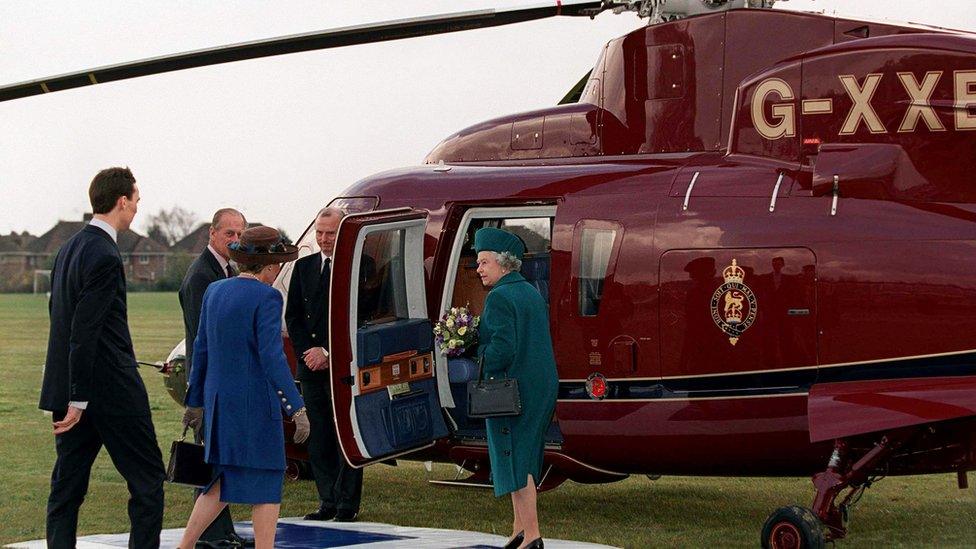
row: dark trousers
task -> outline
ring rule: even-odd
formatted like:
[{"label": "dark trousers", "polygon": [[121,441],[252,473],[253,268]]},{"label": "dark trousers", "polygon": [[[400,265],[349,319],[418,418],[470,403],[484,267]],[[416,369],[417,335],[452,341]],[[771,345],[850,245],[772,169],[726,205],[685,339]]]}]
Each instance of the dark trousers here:
[{"label": "dark trousers", "polygon": [[343,456],[337,438],[333,415],[329,382],[327,377],[325,381],[301,381],[301,388],[310,425],[310,433],[308,445],[311,466],[320,500],[320,507],[359,511],[362,489],[363,470],[350,467]]},{"label": "dark trousers", "polygon": [[[51,476],[51,492],[48,500],[46,530],[48,548],[75,548],[79,509],[88,490],[91,467],[102,446],[106,448],[116,468],[126,481],[130,495],[128,510],[131,526],[129,548],[158,548],[164,508],[163,485],[165,471],[150,415],[140,416],[109,416],[86,411],[79,422],[71,430],[55,437],[57,459]],[[63,419],[64,413],[55,413],[55,422]]]}]

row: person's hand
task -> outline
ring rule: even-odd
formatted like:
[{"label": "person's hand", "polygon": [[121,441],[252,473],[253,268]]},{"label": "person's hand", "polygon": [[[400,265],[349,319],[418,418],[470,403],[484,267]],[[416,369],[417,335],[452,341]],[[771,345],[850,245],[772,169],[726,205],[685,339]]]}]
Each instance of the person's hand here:
[{"label": "person's hand", "polygon": [[54,434],[59,435],[68,431],[80,422],[84,410],[72,406],[68,406],[66,415],[62,420],[53,422]]},{"label": "person's hand", "polygon": [[295,424],[296,428],[293,439],[295,443],[300,444],[304,442],[308,439],[310,432],[310,426],[305,409],[304,407],[293,414],[292,419]]},{"label": "person's hand", "polygon": [[316,371],[329,368],[329,360],[323,347],[314,347],[307,350],[303,355],[303,359],[310,370]]},{"label": "person's hand", "polygon": [[187,406],[182,419],[183,426],[191,428],[196,436],[198,436],[201,428],[204,412],[202,407],[191,407]]}]

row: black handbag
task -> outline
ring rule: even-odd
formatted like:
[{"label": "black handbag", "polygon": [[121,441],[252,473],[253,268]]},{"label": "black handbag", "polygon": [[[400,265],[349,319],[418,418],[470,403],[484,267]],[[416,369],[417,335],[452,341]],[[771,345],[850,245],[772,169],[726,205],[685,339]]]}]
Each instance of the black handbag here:
[{"label": "black handbag", "polygon": [[211,464],[204,462],[205,450],[203,444],[184,441],[189,427],[185,425],[181,438],[173,442],[167,468],[167,481],[177,484],[182,484],[197,487],[207,486],[212,481],[213,473]]},{"label": "black handbag", "polygon": [[483,379],[483,359],[479,358],[479,375],[478,380],[469,381],[467,387],[467,416],[473,418],[483,418],[517,416],[521,414],[522,408],[517,380],[508,378],[498,379]]}]

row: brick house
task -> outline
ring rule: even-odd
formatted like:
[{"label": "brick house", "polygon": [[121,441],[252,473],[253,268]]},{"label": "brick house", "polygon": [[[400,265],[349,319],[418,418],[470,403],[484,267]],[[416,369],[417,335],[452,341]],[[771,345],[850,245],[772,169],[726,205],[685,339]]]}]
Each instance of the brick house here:
[{"label": "brick house", "polygon": [[[10,248],[9,237],[4,237],[5,244],[0,249],[0,263],[6,268],[11,257],[21,256],[23,260],[17,262],[18,268],[11,267],[9,275],[33,281],[33,270],[46,270],[51,268],[56,253],[69,238],[82,229],[91,218],[91,214],[85,214],[82,221],[59,221],[56,225],[39,237],[33,238],[23,246],[20,252],[5,252],[5,248]],[[170,252],[167,246],[129,229],[118,234],[118,247],[123,260],[129,285],[151,285],[164,274]],[[29,290],[31,286],[27,285],[17,289]]]},{"label": "brick house", "polygon": [[26,247],[37,237],[25,231],[19,234],[12,231],[9,235],[0,235],[0,291],[21,291],[30,289],[33,277],[33,269],[28,267],[30,253]]}]

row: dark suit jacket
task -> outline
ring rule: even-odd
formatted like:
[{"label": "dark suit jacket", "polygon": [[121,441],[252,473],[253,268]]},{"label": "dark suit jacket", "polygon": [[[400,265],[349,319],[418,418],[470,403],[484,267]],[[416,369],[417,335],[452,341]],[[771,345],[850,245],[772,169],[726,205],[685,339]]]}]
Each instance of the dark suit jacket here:
[{"label": "dark suit jacket", "polygon": [[193,353],[193,347],[197,333],[204,294],[208,286],[214,281],[227,278],[226,272],[222,269],[217,259],[207,247],[194,261],[187,270],[179,290],[179,299],[182,310],[185,329],[185,352],[187,373],[190,371]]},{"label": "dark suit jacket", "polygon": [[[296,357],[297,365],[296,378],[301,381],[328,381],[329,371],[310,371],[302,359],[304,352],[313,347],[322,347],[328,350],[329,334],[329,293],[331,270],[331,261],[327,262],[320,275],[321,254],[317,253],[297,260],[290,281],[285,319],[287,328]],[[375,277],[375,262],[371,257],[363,255],[360,271],[360,294],[358,301],[360,323],[369,318],[375,306],[373,302],[376,293],[372,288],[372,282]]]},{"label": "dark suit jacket", "polygon": [[328,381],[328,371],[310,371],[302,358],[306,350],[315,347],[322,347],[328,349],[328,317],[331,262],[327,262],[321,270],[321,254],[317,253],[297,260],[290,281],[285,319],[288,332],[295,352],[297,367],[296,378],[301,381]]},{"label": "dark suit jacket", "polygon": [[88,401],[87,410],[110,415],[146,415],[150,413],[146,390],[138,371],[127,321],[126,285],[123,263],[116,245],[104,230],[88,225],[64,244],[57,254],[51,276],[50,325],[48,348],[39,407],[54,412],[65,412],[70,401]]}]

